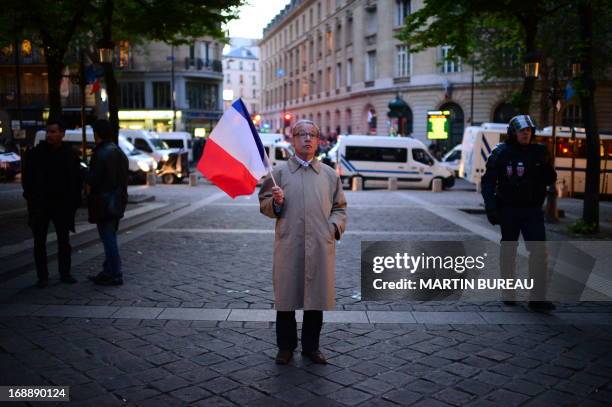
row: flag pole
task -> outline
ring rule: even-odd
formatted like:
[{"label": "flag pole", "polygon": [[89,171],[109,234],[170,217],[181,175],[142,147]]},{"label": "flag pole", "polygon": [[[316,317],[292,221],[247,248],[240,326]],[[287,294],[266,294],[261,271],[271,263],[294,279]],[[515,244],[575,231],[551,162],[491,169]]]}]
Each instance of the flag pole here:
[{"label": "flag pole", "polygon": [[264,153],[266,156],[266,161],[268,171],[273,181],[275,187],[277,187],[278,186],[273,175],[272,169],[270,165],[270,160],[268,154],[264,147]]},{"label": "flag pole", "polygon": [[[278,186],[276,182],[272,172],[272,168],[270,166],[270,160],[268,154],[264,147],[264,153],[266,157],[266,164],[269,174],[271,177],[273,181],[275,187]],[[245,111],[247,112],[247,120],[248,120],[251,127],[257,133],[257,137],[259,138],[259,134],[253,123],[244,103],[241,98],[238,98],[243,106]]]}]

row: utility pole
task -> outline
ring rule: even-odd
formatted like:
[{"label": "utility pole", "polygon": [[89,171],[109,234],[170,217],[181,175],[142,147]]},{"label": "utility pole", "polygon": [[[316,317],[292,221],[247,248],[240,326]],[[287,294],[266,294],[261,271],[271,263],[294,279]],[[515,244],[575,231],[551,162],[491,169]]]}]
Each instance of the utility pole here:
[{"label": "utility pole", "polygon": [[172,124],[172,130],[176,132],[176,108],[175,85],[175,60],[174,45],[171,45],[171,83],[172,101],[171,99],[173,115]]},{"label": "utility pole", "polygon": [[87,141],[86,138],[85,115],[85,102],[86,104],[85,87],[86,82],[85,75],[85,57],[83,49],[79,47],[79,70],[78,81],[80,93],[80,103],[82,138],[82,159],[85,160],[86,158]]}]

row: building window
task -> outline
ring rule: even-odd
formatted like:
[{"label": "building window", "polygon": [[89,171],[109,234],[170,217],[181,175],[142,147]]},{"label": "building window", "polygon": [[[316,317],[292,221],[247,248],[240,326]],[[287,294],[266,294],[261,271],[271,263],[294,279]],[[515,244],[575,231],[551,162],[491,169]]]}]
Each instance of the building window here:
[{"label": "building window", "polygon": [[336,68],[335,88],[337,89],[340,87],[341,81],[342,64],[341,63],[337,63]]},{"label": "building window", "polygon": [[200,82],[187,81],[186,85],[187,101],[190,109],[217,110],[217,106],[218,88],[216,84],[211,84]]},{"label": "building window", "polygon": [[227,60],[226,63],[226,69],[231,69],[231,65],[230,60]]},{"label": "building window", "polygon": [[373,81],[376,77],[376,51],[370,51],[368,53],[367,51],[366,65],[365,81]]},{"label": "building window", "polygon": [[153,107],[158,109],[163,108],[171,108],[171,95],[170,82],[165,81],[163,82],[153,82]]},{"label": "building window", "polygon": [[351,15],[350,14],[347,18],[346,29],[346,44],[347,46],[353,43],[353,19]]},{"label": "building window", "polygon": [[21,52],[23,57],[31,57],[32,55],[32,45],[31,41],[27,40],[23,40],[21,46]]},{"label": "building window", "polygon": [[366,35],[369,35],[376,34],[377,30],[377,17],[376,8],[372,8],[374,9],[366,9],[366,17],[365,15],[366,23]]},{"label": "building window", "polygon": [[244,82],[244,78],[242,74],[240,74],[239,79],[239,83],[242,85]]},{"label": "building window", "polygon": [[333,49],[333,35],[330,29],[326,33],[326,40],[327,50],[327,54],[331,54],[331,53]]},{"label": "building window", "polygon": [[122,82],[119,84],[120,96],[121,108],[128,109],[139,109],[145,107],[145,99],[144,82]]},{"label": "building window", "polygon": [[330,67],[328,67],[326,73],[326,90],[330,90],[332,87],[332,68]]},{"label": "building window", "polygon": [[243,61],[239,61],[239,70],[241,70],[242,72],[243,68]]},{"label": "building window", "polygon": [[410,55],[408,51],[408,47],[405,45],[401,45],[396,47],[396,77],[402,78],[409,77],[410,73]]},{"label": "building window", "polygon": [[117,63],[119,68],[125,68],[129,66],[130,58],[130,46],[128,41],[120,41],[118,47],[118,54],[119,54],[117,59],[118,61]]},{"label": "building window", "polygon": [[347,86],[351,86],[352,84],[352,76],[353,64],[353,60],[348,58],[346,68],[346,84]]},{"label": "building window", "polygon": [[252,78],[252,85],[256,85],[256,76],[254,75],[250,78]]},{"label": "building window", "polygon": [[317,21],[320,22],[321,22],[322,18],[322,9],[320,1],[317,5]]},{"label": "building window", "polygon": [[256,71],[256,64],[254,63],[252,63],[252,71]]},{"label": "building window", "polygon": [[396,18],[395,23],[396,26],[400,26],[404,25],[404,21],[411,11],[411,0],[396,0],[396,10],[395,14]]},{"label": "building window", "polygon": [[448,56],[452,48],[449,46],[442,46],[441,49],[442,69],[442,73],[451,73],[462,72],[462,67],[461,58],[449,59],[448,60]]},{"label": "building window", "polygon": [[231,75],[228,73],[226,76],[226,83],[229,84],[231,83]]},{"label": "building window", "polygon": [[335,42],[335,49],[338,50],[341,48],[342,29],[341,25],[337,25],[336,27]]}]

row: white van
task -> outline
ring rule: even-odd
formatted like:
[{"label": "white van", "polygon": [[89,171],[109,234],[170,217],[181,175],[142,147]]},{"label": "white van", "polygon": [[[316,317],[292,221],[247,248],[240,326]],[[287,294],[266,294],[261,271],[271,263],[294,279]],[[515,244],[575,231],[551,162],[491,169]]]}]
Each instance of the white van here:
[{"label": "white van", "polygon": [[157,133],[144,130],[138,130],[120,129],[119,134],[123,136],[135,146],[139,150],[150,156],[158,163],[163,163],[168,161],[170,154],[178,151],[178,149],[171,149],[157,134]]},{"label": "white van", "polygon": [[396,137],[357,135],[341,135],[329,154],[334,161],[336,170],[344,183],[356,177],[362,178],[364,187],[368,185],[385,186],[388,178],[397,178],[399,186],[422,188],[430,188],[433,180],[437,178],[442,179],[444,188],[451,188],[454,184],[454,177],[452,172],[443,166],[429,154],[425,145],[421,142],[411,137]]},{"label": "white van", "polygon": [[461,160],[462,150],[462,145],[458,144],[452,149],[443,156],[440,162],[441,165],[447,168],[453,172],[456,178],[459,176],[459,165]]},{"label": "white van", "polygon": [[292,157],[294,153],[293,148],[290,143],[281,140],[283,138],[268,138],[264,137],[262,141],[266,154],[269,159],[271,166],[273,167],[283,162],[288,161]]},{"label": "white van", "polygon": [[157,134],[160,140],[162,140],[169,148],[182,150],[188,152],[188,158],[189,162],[193,162],[193,140],[191,134],[187,132],[158,132]]},{"label": "white van", "polygon": [[[139,151],[124,137],[120,134],[119,139],[119,146],[128,158],[129,166],[130,178],[143,180],[146,179],[146,173],[156,170],[157,165],[154,159]],[[70,145],[80,154],[82,150],[82,129],[75,130],[66,130],[65,135],[62,142]],[[93,131],[90,126],[86,126],[86,153],[87,157],[91,156],[92,151],[95,146]],[[40,142],[46,139],[46,130],[39,130],[35,136],[34,144],[35,146]]]},{"label": "white van", "polygon": [[465,128],[461,148],[461,157],[458,170],[460,179],[461,177],[472,183],[479,184],[485,170],[486,161],[492,150],[497,144],[505,138],[507,130],[507,124],[499,123],[484,123],[480,126],[470,126]]},{"label": "white van", "polygon": [[[583,193],[585,185],[586,161],[586,140],[584,128],[574,128],[574,135],[575,139],[572,143],[572,133],[570,127],[557,126],[555,134],[555,169],[557,173],[557,186],[565,188],[570,192]],[[469,127],[465,129],[462,144],[462,156],[459,168],[459,176],[473,183],[479,185],[486,168],[486,161],[495,145],[505,140],[506,136],[507,124],[486,123],[478,127]],[[612,195],[612,180],[610,176],[612,164],[612,135],[606,134],[600,134],[601,173],[600,193],[604,195]],[[552,125],[541,130],[536,130],[536,137],[535,142],[545,144],[552,154]]]}]

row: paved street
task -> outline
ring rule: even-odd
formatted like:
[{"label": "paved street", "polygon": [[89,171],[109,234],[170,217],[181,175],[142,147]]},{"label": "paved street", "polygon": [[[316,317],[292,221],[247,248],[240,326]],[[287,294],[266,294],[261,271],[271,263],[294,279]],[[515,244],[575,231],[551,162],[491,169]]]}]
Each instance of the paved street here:
[{"label": "paved street", "polygon": [[[74,241],[73,271],[79,283],[73,286],[60,285],[53,260],[50,286],[42,291],[32,286],[36,276],[25,258],[31,244],[17,184],[0,186],[0,258],[9,270],[0,271],[0,374],[0,385],[69,385],[74,405],[206,405],[332,405],[506,406],[607,405],[612,394],[612,306],[606,303],[565,303],[549,316],[528,312],[525,306],[508,307],[499,302],[361,301],[359,265],[361,240],[497,240],[497,230],[486,223],[478,195],[463,184],[447,192],[371,190],[347,193],[349,221],[346,235],[337,246],[337,310],[327,313],[321,345],[331,364],[317,367],[296,355],[290,366],[275,366],[272,359],[276,352],[271,267],[274,222],[260,215],[256,195],[233,200],[203,181],[196,189],[183,185],[131,188],[131,194],[153,195],[156,200],[131,204],[120,238],[126,285],[119,287],[98,287],[86,281],[86,276],[100,271],[103,251],[83,219]],[[558,203],[568,214],[561,224],[548,227],[549,239],[568,240],[563,227],[580,215],[580,201],[565,199]],[[611,219],[612,204],[602,203],[602,220]],[[603,222],[603,232],[610,230],[610,222]]]}]

